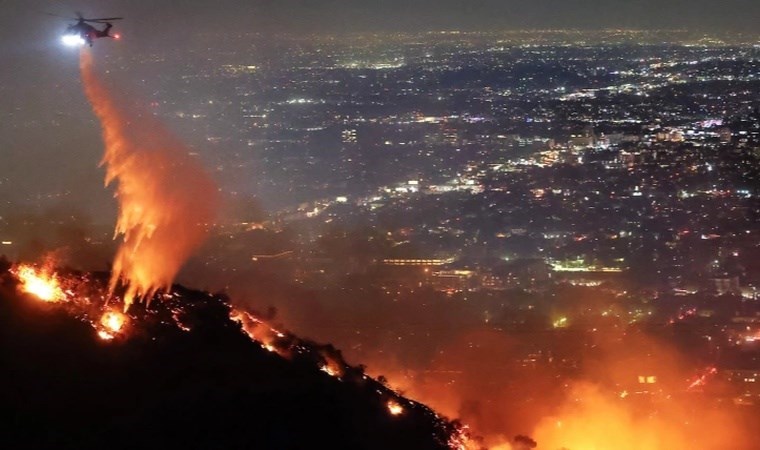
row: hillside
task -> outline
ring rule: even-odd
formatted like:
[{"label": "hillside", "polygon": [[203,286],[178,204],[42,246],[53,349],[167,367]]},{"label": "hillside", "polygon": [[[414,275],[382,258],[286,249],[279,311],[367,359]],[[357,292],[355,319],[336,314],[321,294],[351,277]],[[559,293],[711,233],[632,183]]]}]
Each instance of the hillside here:
[{"label": "hillside", "polygon": [[[365,376],[361,368],[348,366],[334,348],[280,334],[289,351],[287,358],[268,350],[245,334],[239,323],[230,319],[231,308],[225,298],[176,286],[172,293],[152,302],[148,309],[138,305],[130,309],[128,331],[107,340],[99,338],[86,314],[56,303],[46,303],[21,291],[15,275],[3,269],[0,287],[0,403],[11,413],[2,428],[3,440],[14,448],[125,448],[378,449],[448,449],[459,431],[456,423],[448,422],[423,405],[404,399],[377,381]],[[87,285],[96,292],[108,274],[77,274],[77,289],[66,294],[73,298]],[[326,363],[338,366],[339,375],[327,368]]]}]

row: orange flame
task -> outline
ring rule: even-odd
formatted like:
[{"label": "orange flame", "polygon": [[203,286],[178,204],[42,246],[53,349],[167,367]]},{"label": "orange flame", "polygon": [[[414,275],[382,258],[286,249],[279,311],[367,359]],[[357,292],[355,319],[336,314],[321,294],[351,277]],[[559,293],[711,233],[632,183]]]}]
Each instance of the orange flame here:
[{"label": "orange flame", "polygon": [[339,371],[335,369],[337,368],[331,366],[327,364],[320,366],[320,370],[328,374],[329,375],[334,377],[339,376]]},{"label": "orange flame", "polygon": [[285,347],[278,347],[276,344],[276,339],[286,337],[283,333],[265,323],[261,320],[253,315],[247,312],[233,308],[230,313],[230,319],[241,324],[242,329],[249,337],[252,341],[256,342],[269,352],[276,353],[283,357],[289,357],[289,349]]},{"label": "orange flame", "polygon": [[393,400],[389,400],[387,404],[387,407],[391,415],[396,416],[400,415],[404,412],[404,408],[397,402]]},{"label": "orange flame", "polygon": [[448,447],[452,450],[473,450],[478,447],[470,438],[468,434],[469,429],[467,425],[461,425],[456,428],[450,437],[448,443]]},{"label": "orange flame", "polygon": [[101,318],[100,323],[108,330],[112,332],[117,333],[122,330],[125,324],[127,319],[125,315],[119,312],[115,311],[106,311]]},{"label": "orange flame", "polygon": [[49,269],[38,269],[33,266],[25,264],[20,264],[12,271],[22,283],[21,288],[24,292],[31,294],[46,302],[58,302],[66,300],[66,296],[55,273],[51,273]]},{"label": "orange flame", "polygon": [[104,340],[112,340],[118,334],[122,332],[127,321],[127,316],[115,310],[107,310],[102,316],[99,323],[101,328],[98,331],[98,336]]},{"label": "orange flame", "polygon": [[102,163],[106,168],[106,186],[117,181],[116,194],[119,204],[119,215],[114,235],[124,237],[114,261],[110,289],[111,295],[120,281],[125,284],[124,306],[125,312],[135,299],[149,301],[158,291],[169,289],[181,266],[205,238],[207,225],[213,221],[216,208],[216,187],[198,162],[191,158],[186,148],[154,119],[147,115],[134,114],[119,105],[94,73],[91,54],[85,49],[81,54],[80,64],[85,91],[94,111],[102,126],[105,151]]},{"label": "orange flame", "polygon": [[114,339],[115,336],[107,331],[105,330],[98,330],[98,332],[97,333],[100,338],[104,340],[110,340]]},{"label": "orange flame", "polygon": [[324,372],[333,377],[341,378],[344,374],[344,367],[337,361],[331,357],[325,352],[321,352],[321,355],[325,362],[321,365],[320,370]]}]

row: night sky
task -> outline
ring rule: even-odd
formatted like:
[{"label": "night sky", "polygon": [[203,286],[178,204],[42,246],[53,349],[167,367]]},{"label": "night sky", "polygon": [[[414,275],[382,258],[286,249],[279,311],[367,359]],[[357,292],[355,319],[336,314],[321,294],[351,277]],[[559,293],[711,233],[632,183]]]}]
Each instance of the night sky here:
[{"label": "night sky", "polygon": [[[95,54],[147,54],[181,45],[191,35],[207,32],[238,31],[301,33],[356,31],[465,29],[470,30],[543,28],[605,28],[616,27],[684,29],[709,32],[752,31],[760,15],[760,2],[753,0],[540,0],[528,2],[489,0],[319,0],[184,0],[180,2],[163,0],[36,1],[0,0],[0,136],[0,183],[0,201],[6,209],[10,203],[23,202],[50,192],[69,192],[60,200],[81,203],[81,198],[87,198],[86,207],[113,205],[107,192],[102,189],[102,171],[96,166],[102,152],[98,128],[80,89],[76,53],[61,47],[58,38],[69,21],[47,16],[43,12],[72,16],[77,9],[87,16],[125,16],[116,29],[126,37],[118,44],[96,45]],[[53,120],[59,125],[52,129],[47,125]]]},{"label": "night sky", "polygon": [[451,28],[476,30],[513,28],[607,28],[611,27],[703,29],[713,31],[751,30],[760,15],[760,2],[749,0],[548,0],[525,1],[503,0],[222,0],[212,2],[203,0],[166,1],[108,0],[96,1],[12,1],[2,1],[1,25],[5,33],[28,27],[36,28],[46,21],[34,16],[40,10],[64,14],[76,9],[88,14],[123,15],[131,19],[130,30],[141,31],[153,30],[160,34],[180,32],[184,30],[218,30],[256,27],[292,31],[307,30],[311,32],[346,30],[409,30]]}]

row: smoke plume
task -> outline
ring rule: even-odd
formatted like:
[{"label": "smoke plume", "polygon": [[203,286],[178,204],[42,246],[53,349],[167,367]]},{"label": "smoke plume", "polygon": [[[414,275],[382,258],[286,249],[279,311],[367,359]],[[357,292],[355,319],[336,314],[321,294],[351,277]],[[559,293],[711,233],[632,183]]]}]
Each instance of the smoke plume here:
[{"label": "smoke plume", "polygon": [[217,188],[198,162],[190,156],[186,147],[152,116],[134,113],[117,102],[94,72],[91,53],[83,49],[80,59],[82,78],[86,94],[102,127],[105,151],[101,164],[106,168],[106,186],[115,182],[119,211],[114,237],[122,236],[122,240],[114,260],[110,286],[111,293],[121,280],[126,287],[124,298],[125,310],[136,299],[149,299],[159,290],[169,288],[182,265],[204,239],[215,214]]}]

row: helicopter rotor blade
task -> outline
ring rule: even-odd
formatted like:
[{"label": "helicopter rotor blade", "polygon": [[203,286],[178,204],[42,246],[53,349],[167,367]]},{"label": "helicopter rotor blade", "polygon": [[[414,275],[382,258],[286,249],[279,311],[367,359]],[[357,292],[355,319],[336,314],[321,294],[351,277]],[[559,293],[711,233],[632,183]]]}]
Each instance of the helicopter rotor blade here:
[{"label": "helicopter rotor blade", "polygon": [[84,21],[91,22],[104,22],[117,20],[121,20],[124,18],[120,17],[112,17],[110,18],[99,18],[87,19],[83,19]]},{"label": "helicopter rotor blade", "polygon": [[47,12],[43,12],[43,14],[56,17],[63,18],[69,20],[78,20],[78,19],[74,17],[66,16],[61,15]]},{"label": "helicopter rotor blade", "polygon": [[55,17],[63,18],[69,20],[77,20],[86,22],[99,23],[105,23],[118,20],[123,20],[123,17],[118,17],[96,18],[84,18],[81,12],[75,11],[76,17],[66,16],[48,12],[40,11],[43,14]]}]

